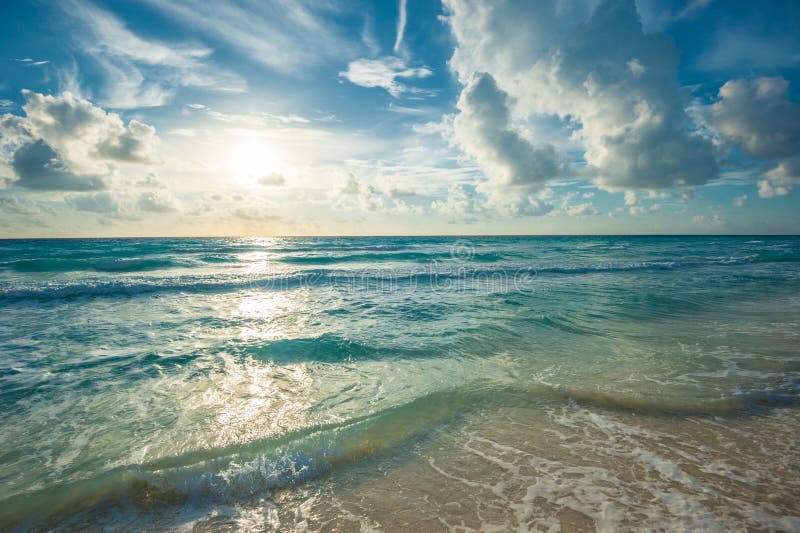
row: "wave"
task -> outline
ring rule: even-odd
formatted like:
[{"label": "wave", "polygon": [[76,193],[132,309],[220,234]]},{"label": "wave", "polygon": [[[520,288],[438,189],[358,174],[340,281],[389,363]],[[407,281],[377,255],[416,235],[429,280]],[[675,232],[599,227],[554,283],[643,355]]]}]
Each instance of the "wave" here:
[{"label": "wave", "polygon": [[800,405],[797,388],[791,384],[771,390],[744,392],[717,398],[669,399],[568,388],[537,383],[512,385],[486,380],[479,384],[433,392],[406,403],[340,422],[311,426],[284,434],[233,445],[196,450],[112,469],[81,480],[16,494],[0,501],[0,529],[36,527],[81,511],[131,503],[144,510],[160,506],[182,505],[191,500],[194,504],[238,501],[302,482],[330,472],[341,465],[355,462],[375,454],[401,450],[405,443],[441,429],[469,410],[500,407],[541,406],[550,402],[569,402],[587,408],[657,415],[707,416],[733,416],[756,412],[764,408]]},{"label": "wave", "polygon": [[[36,300],[41,301],[86,297],[138,296],[156,293],[181,292],[196,294],[248,290],[286,290],[304,286],[339,285],[346,289],[390,291],[407,284],[416,289],[443,290],[458,288],[482,290],[525,290],[538,276],[604,274],[657,271],[671,271],[712,266],[727,267],[757,262],[753,257],[743,258],[719,258],[711,260],[663,261],[553,265],[536,266],[526,262],[494,267],[485,267],[460,263],[400,268],[328,269],[306,269],[284,274],[217,274],[202,276],[193,275],[145,278],[95,278],[72,282],[50,282],[8,284],[0,290],[0,301]],[[178,264],[171,261],[156,260],[130,263],[116,261],[95,267],[117,272],[155,269]]]},{"label": "wave", "polygon": [[182,260],[159,258],[126,258],[102,260],[86,260],[51,258],[45,259],[26,259],[3,263],[2,266],[11,270],[22,273],[71,272],[89,271],[106,272],[133,272],[174,268],[191,266],[192,263]]},{"label": "wave", "polygon": [[275,437],[252,441],[245,444],[199,450],[134,465],[118,467],[86,479],[11,496],[0,502],[0,529],[29,528],[55,521],[60,517],[99,507],[130,502],[141,508],[180,504],[188,500],[211,502],[238,501],[245,497],[296,484],[329,472],[340,465],[353,462],[395,446],[431,427],[438,427],[467,406],[466,397],[458,394],[432,393],[409,403],[339,423],[315,426]]},{"label": "wave", "polygon": [[448,251],[449,252],[423,252],[367,253],[340,255],[316,255],[284,256],[277,258],[279,262],[290,264],[324,264],[384,262],[384,261],[425,263],[443,260],[463,260],[477,262],[498,262],[504,260],[506,256],[496,253],[467,253],[462,257]]}]

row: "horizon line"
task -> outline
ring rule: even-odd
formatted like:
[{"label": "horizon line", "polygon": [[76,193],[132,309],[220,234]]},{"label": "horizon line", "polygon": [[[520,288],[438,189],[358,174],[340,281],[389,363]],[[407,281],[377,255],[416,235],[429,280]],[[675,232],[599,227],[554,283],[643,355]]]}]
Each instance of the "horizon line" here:
[{"label": "horizon line", "polygon": [[798,233],[747,233],[743,234],[729,233],[720,233],[716,234],[708,233],[685,234],[679,233],[658,233],[648,234],[644,233],[628,234],[621,233],[597,234],[536,234],[510,233],[508,234],[347,234],[327,235],[323,234],[307,235],[170,235],[124,236],[28,237],[0,237],[0,241],[63,240],[103,240],[126,239],[233,239],[266,238],[282,239],[297,238],[441,238],[449,237],[456,238],[480,238],[493,237],[497,238],[514,237],[556,238],[561,237],[800,237]]}]

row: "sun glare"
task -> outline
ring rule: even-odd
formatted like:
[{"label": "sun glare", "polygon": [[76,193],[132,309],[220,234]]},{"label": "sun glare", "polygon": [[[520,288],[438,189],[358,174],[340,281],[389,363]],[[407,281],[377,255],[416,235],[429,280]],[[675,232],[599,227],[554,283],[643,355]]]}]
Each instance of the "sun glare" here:
[{"label": "sun glare", "polygon": [[284,165],[273,149],[268,143],[252,140],[248,140],[237,145],[230,151],[230,164],[234,179],[252,184],[275,174],[281,174],[285,171]]}]

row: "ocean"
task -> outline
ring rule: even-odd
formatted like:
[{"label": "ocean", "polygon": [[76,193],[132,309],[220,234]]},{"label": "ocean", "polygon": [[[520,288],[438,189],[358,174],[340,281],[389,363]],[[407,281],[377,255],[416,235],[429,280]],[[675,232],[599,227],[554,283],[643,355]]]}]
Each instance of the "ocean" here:
[{"label": "ocean", "polygon": [[800,237],[577,237],[206,238],[0,241],[0,530],[501,531],[614,531],[622,529],[800,530]]}]

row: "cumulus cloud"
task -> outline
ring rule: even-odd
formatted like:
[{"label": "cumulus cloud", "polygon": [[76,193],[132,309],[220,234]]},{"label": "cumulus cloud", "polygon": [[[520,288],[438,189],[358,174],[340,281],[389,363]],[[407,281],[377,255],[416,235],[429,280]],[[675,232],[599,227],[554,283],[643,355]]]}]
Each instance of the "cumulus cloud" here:
[{"label": "cumulus cloud", "polygon": [[121,208],[119,203],[115,197],[109,193],[105,192],[101,192],[90,195],[84,195],[68,196],[63,200],[69,205],[80,211],[83,211],[106,214],[119,212]]},{"label": "cumulus cloud", "polygon": [[150,192],[144,192],[139,195],[137,203],[138,208],[143,211],[158,213],[165,213],[178,211],[178,206],[176,200],[169,195],[154,191]]},{"label": "cumulus cloud", "polygon": [[372,212],[381,211],[403,213],[421,213],[425,210],[419,202],[423,199],[413,191],[392,188],[387,191],[368,183],[363,183],[354,173],[349,173],[345,184],[339,191],[340,196],[337,206],[350,208],[355,207]]},{"label": "cumulus cloud", "polygon": [[[693,132],[693,126],[685,110],[686,103],[677,83],[678,51],[670,39],[660,34],[644,34],[633,0],[605,0],[594,8],[587,2],[566,3],[549,0],[526,2],[502,0],[488,4],[474,0],[444,0],[450,24],[458,44],[450,64],[465,87],[462,97],[474,90],[472,79],[491,76],[499,90],[508,94],[514,105],[509,107],[512,122],[525,124],[536,118],[557,116],[572,130],[572,138],[583,146],[588,169],[598,186],[608,190],[649,189],[701,184],[716,176],[718,171],[711,142]],[[517,138],[507,136],[503,142],[519,145]]]},{"label": "cumulus cloud", "polygon": [[149,173],[145,178],[137,181],[135,183],[136,186],[142,188],[147,188],[156,189],[165,188],[164,183],[159,179],[157,175],[153,173]]},{"label": "cumulus cloud", "polygon": [[739,147],[750,156],[761,159],[776,161],[775,166],[767,174],[767,178],[758,183],[759,197],[768,198],[789,194],[792,186],[800,181],[800,104],[790,101],[788,94],[789,83],[783,78],[762,78],[733,80],[726,83],[720,88],[717,101],[708,108],[709,122],[723,139]]},{"label": "cumulus cloud", "polygon": [[104,189],[106,185],[100,176],[87,176],[75,174],[66,167],[57,152],[43,140],[40,139],[23,145],[16,150],[12,156],[11,165],[18,179],[12,182],[15,185],[31,189],[43,190],[82,191]]},{"label": "cumulus cloud", "polygon": [[345,185],[341,190],[342,195],[355,195],[359,194],[361,186],[359,181],[355,175],[349,172],[347,181]]},{"label": "cumulus cloud", "polygon": [[760,198],[769,199],[778,196],[787,196],[792,190],[787,186],[774,184],[768,180],[760,180],[758,183],[758,194]]},{"label": "cumulus cloud", "polygon": [[126,125],[116,113],[109,113],[87,101],[67,92],[57,96],[39,94],[28,90],[22,90],[26,102],[23,106],[25,117],[7,114],[0,117],[0,146],[9,159],[17,178],[15,185],[40,190],[94,190],[106,188],[102,175],[109,172],[108,164],[113,162],[134,163],[153,163],[157,139],[155,128],[133,119]]},{"label": "cumulus cloud", "polygon": [[458,218],[471,218],[475,215],[483,211],[483,206],[474,189],[472,189],[462,184],[453,184],[449,189],[446,198],[442,200],[434,200],[431,204],[431,209],[440,213]]},{"label": "cumulus cloud", "polygon": [[398,79],[426,78],[432,75],[432,71],[426,67],[409,67],[402,58],[391,56],[375,59],[359,59],[349,63],[347,70],[339,73],[340,76],[357,85],[369,88],[382,88],[396,98],[405,92],[409,91],[409,87],[402,83]]},{"label": "cumulus cloud", "polygon": [[776,158],[800,154],[800,105],[788,100],[788,82],[782,78],[757,78],[728,81],[719,89],[719,100],[709,107],[710,122],[720,134],[737,144],[750,155],[762,158]]},{"label": "cumulus cloud", "polygon": [[457,105],[459,112],[454,121],[455,140],[465,151],[476,159],[487,177],[487,182],[481,185],[481,192],[487,194],[490,203],[503,210],[511,213],[532,214],[547,212],[531,195],[539,190],[549,181],[564,174],[566,166],[555,148],[547,143],[536,147],[511,128],[508,94],[498,88],[491,75],[483,73],[476,76],[463,90]]},{"label": "cumulus cloud", "polygon": [[600,213],[594,206],[592,202],[587,202],[585,203],[568,206],[564,208],[565,213],[571,216],[576,216],[597,215]]}]

